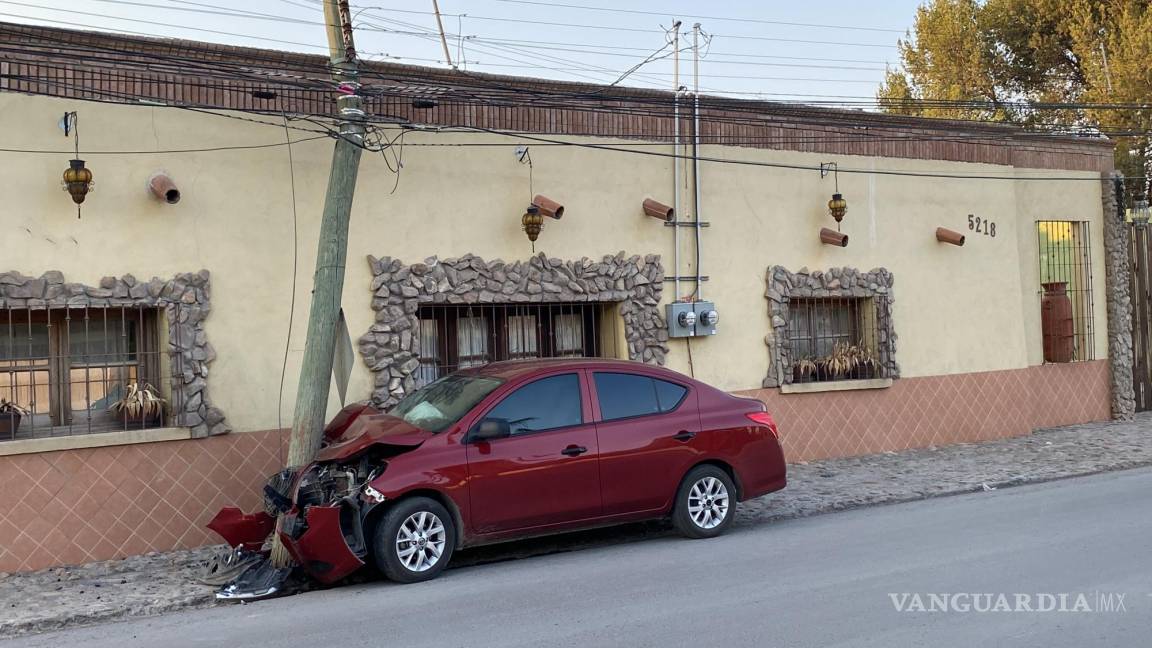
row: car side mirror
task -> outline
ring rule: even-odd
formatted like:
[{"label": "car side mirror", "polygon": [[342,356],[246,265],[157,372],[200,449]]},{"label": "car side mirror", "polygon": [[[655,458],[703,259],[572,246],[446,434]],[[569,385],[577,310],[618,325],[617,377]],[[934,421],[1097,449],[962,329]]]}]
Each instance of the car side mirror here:
[{"label": "car side mirror", "polygon": [[500,418],[486,418],[480,422],[471,434],[471,441],[487,441],[510,437],[511,435],[511,428],[508,420]]}]

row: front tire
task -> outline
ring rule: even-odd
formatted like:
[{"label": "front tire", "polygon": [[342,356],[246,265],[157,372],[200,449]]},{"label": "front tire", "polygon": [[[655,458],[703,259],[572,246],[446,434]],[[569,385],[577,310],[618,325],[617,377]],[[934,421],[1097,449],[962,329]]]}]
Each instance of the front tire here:
[{"label": "front tire", "polygon": [[715,537],[725,532],[734,518],[736,501],[734,484],[728,474],[718,467],[711,465],[701,465],[689,472],[682,482],[677,493],[672,519],[674,525],[681,534],[694,539]]},{"label": "front tire", "polygon": [[456,530],[452,516],[438,501],[424,497],[412,497],[398,502],[389,509],[376,527],[373,538],[373,551],[376,563],[385,576],[390,580],[401,583],[412,583],[425,581],[437,577],[446,567],[454,552],[456,541]]}]

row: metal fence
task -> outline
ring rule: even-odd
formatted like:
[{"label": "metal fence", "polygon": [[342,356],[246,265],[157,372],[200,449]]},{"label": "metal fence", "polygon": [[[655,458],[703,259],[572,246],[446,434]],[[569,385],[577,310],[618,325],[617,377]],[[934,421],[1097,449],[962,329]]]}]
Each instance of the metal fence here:
[{"label": "metal fence", "polygon": [[1045,362],[1054,363],[1094,360],[1095,356],[1095,338],[1094,304],[1090,230],[1088,221],[1037,221],[1037,235],[1039,258],[1040,284],[1038,292],[1041,298],[1042,338]]},{"label": "metal fence", "polygon": [[[0,441],[94,433],[126,429],[164,426],[174,409],[171,398],[172,377],[180,375],[181,355],[168,352],[162,309],[139,306],[28,309],[0,308]],[[136,412],[134,408],[121,409],[113,407],[133,390],[152,387],[165,403]]]},{"label": "metal fence", "polygon": [[887,377],[887,364],[880,355],[877,312],[873,298],[830,297],[789,299],[789,320],[787,324],[788,348],[791,361],[791,383],[800,383],[881,378]]},{"label": "metal fence", "polygon": [[459,369],[503,360],[560,357],[618,357],[618,327],[612,304],[592,303],[527,303],[523,304],[435,305],[421,307],[419,311],[419,366],[416,384],[422,385]]}]

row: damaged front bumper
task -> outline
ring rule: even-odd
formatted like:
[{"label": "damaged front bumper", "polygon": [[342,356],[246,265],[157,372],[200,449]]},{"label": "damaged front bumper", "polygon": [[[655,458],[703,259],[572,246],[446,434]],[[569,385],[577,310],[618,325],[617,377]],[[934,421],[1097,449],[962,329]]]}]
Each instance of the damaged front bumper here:
[{"label": "damaged front bumper", "polygon": [[302,519],[297,512],[285,514],[278,535],[285,547],[298,564],[321,583],[330,584],[356,571],[365,564],[363,558],[366,553],[358,507],[353,503],[345,501],[332,505],[315,505],[307,507]]},{"label": "damaged front bumper", "polygon": [[[312,464],[299,471],[286,471],[273,476],[264,490],[266,510],[246,515],[237,508],[224,508],[207,524],[237,551],[268,553],[263,547],[271,533],[275,532],[284,547],[301,569],[323,584],[331,584],[364,567],[367,551],[363,529],[363,513],[384,500],[384,496],[366,484],[382,467],[363,462],[359,465]],[[239,574],[217,594],[217,598],[229,600],[251,600],[273,596],[281,591],[290,570],[276,569],[267,559],[257,562]]]}]

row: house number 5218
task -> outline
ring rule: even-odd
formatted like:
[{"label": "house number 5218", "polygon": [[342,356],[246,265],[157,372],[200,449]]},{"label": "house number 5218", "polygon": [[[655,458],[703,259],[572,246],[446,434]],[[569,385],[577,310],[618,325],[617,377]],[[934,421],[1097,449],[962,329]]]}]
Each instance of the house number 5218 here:
[{"label": "house number 5218", "polygon": [[968,224],[969,230],[993,237],[996,237],[996,223],[991,221],[985,220],[970,214],[968,217]]}]

